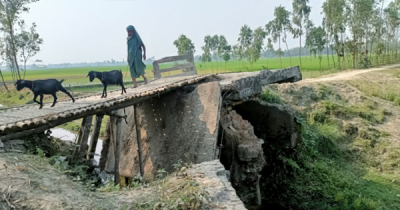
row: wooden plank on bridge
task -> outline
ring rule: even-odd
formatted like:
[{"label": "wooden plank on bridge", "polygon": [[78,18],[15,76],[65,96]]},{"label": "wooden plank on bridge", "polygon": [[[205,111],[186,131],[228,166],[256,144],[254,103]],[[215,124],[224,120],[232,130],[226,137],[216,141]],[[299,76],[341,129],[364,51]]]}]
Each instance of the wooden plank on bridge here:
[{"label": "wooden plank on bridge", "polygon": [[[121,95],[120,90],[115,91],[111,91],[108,93],[109,97],[105,99],[101,99],[99,95],[82,98],[75,100],[79,103],[73,103],[70,101],[61,102],[56,104],[57,110],[49,106],[45,106],[39,110],[37,106],[32,106],[20,107],[14,110],[13,108],[0,112],[0,138],[3,142],[15,138],[19,138],[29,134],[38,133],[50,128],[55,127],[61,124],[85,117],[91,115],[95,115],[120,109],[134,104],[144,100],[147,100],[151,97],[157,97],[161,94],[163,94],[187,84],[192,84],[203,80],[211,75],[202,75],[200,76],[188,76],[177,78],[163,78],[159,80],[155,80],[146,85],[142,85],[137,88],[127,88],[128,94]],[[12,116],[14,114],[25,115],[25,117],[14,118],[2,117],[2,115]]]},{"label": "wooden plank on bridge", "polygon": [[183,60],[192,59],[190,58],[194,56],[190,54],[185,54],[187,55],[183,55],[173,56],[165,57],[159,60],[157,60],[158,63],[162,63],[171,62],[179,60]]},{"label": "wooden plank on bridge", "polygon": [[[193,72],[194,75],[197,75],[197,71],[194,63],[194,59],[193,54],[185,54],[187,55],[172,56],[163,58],[159,60],[154,61],[153,64],[153,69],[154,77],[158,79],[161,78],[161,73],[165,72],[169,72],[179,70],[183,69],[184,73],[182,74],[176,74],[182,76],[187,76],[187,72]],[[186,60],[188,63],[176,65],[170,68],[160,70],[159,63],[162,63],[175,61],[179,61],[181,60]]]},{"label": "wooden plank on bridge", "polygon": [[185,69],[193,67],[193,64],[189,63],[185,63],[187,64],[180,64],[173,66],[173,67],[160,70],[161,73],[173,71],[180,70],[185,70]]}]

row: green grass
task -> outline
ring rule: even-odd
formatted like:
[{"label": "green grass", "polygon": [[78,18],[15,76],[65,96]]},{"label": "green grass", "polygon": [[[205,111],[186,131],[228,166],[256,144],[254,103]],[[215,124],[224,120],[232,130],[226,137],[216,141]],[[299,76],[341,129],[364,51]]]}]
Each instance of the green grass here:
[{"label": "green grass", "polygon": [[29,91],[30,92],[27,91],[19,92],[14,89],[9,92],[7,91],[3,88],[1,88],[0,95],[0,104],[2,104],[4,106],[9,106],[26,104],[27,103],[33,99],[33,94]]},{"label": "green grass", "polygon": [[[285,207],[295,209],[336,209],[340,210],[373,209],[400,209],[400,202],[399,198],[400,190],[400,182],[391,182],[397,179],[396,176],[380,173],[364,164],[365,161],[374,162],[367,159],[370,156],[365,156],[351,151],[352,141],[347,141],[351,138],[346,135],[339,125],[332,123],[318,123],[311,125],[303,120],[302,125],[302,134],[303,144],[301,148],[296,151],[296,158],[290,157],[296,160],[296,168],[286,163],[285,170],[293,172],[287,172],[286,176],[282,182],[271,181],[273,184],[267,187],[268,194],[267,199],[272,203],[278,203]],[[369,144],[365,144],[364,148],[371,148]]]},{"label": "green grass", "polygon": [[[88,72],[92,70],[101,72],[104,71],[108,71],[116,69],[121,69],[121,70],[125,76],[125,71],[127,70],[127,66],[92,66],[90,67],[84,67],[62,68],[47,69],[33,70],[27,70],[26,74],[25,79],[30,80],[46,78],[51,78],[72,77],[81,76],[85,78],[87,76]],[[12,76],[10,71],[3,71],[4,79],[7,81],[12,80]],[[146,70],[150,71],[152,70],[152,66],[148,66]],[[86,80],[88,81],[87,77]]]},{"label": "green grass", "polygon": [[359,117],[373,124],[376,123],[382,123],[386,112],[386,110],[377,106],[377,105],[370,102],[366,102],[360,105],[346,105],[346,102],[334,102],[326,100],[322,100],[317,106],[315,110],[310,113],[310,117],[314,118],[312,119],[321,123],[325,123],[327,119],[331,116],[337,117],[343,119],[348,119],[356,117]]},{"label": "green grass", "polygon": [[[371,73],[362,79],[354,80],[349,81],[349,84],[357,88],[364,93],[369,96],[376,97],[393,102],[393,104],[400,106],[400,85],[399,81],[400,75],[400,69],[393,69],[389,70]],[[384,78],[388,81],[384,82],[377,82],[375,78]]]},{"label": "green grass", "polygon": [[[302,111],[297,119],[302,125],[302,145],[294,151],[284,151],[285,158],[294,160],[296,164],[285,163],[283,169],[286,171],[273,175],[280,177],[281,182],[272,177],[269,185],[264,188],[266,195],[267,202],[279,204],[289,209],[336,209],[340,210],[389,209],[400,209],[400,181],[397,181],[400,173],[400,146],[394,144],[387,138],[391,135],[384,131],[380,131],[369,126],[382,123],[387,112],[379,107],[379,105],[368,99],[355,105],[350,103],[330,86],[322,85],[316,89],[316,95],[309,101],[314,101],[316,105]],[[365,126],[360,120],[366,122]],[[350,126],[349,122],[355,123]]]},{"label": "green grass", "polygon": [[[27,104],[33,104],[33,95],[31,91],[27,89],[24,89],[20,91],[17,91],[13,86],[9,86],[9,91],[6,91],[4,87],[0,87],[0,104],[4,106],[3,108],[8,107]],[[44,102],[52,102],[54,98],[50,95],[44,95],[43,103]],[[69,98],[67,95],[61,92],[57,93],[58,100],[65,98]],[[71,94],[75,97],[78,97],[84,95],[84,93],[80,92],[79,92]],[[41,97],[37,96],[37,101],[39,101]]]},{"label": "green grass", "polygon": [[[8,107],[27,104],[34,104],[33,99],[34,95],[32,94],[31,90],[25,88],[20,91],[17,91],[14,86],[8,86],[9,91],[7,91],[4,87],[0,87],[0,104],[4,106],[3,108]],[[56,94],[58,98],[58,101],[65,98],[69,98],[67,95],[61,92],[57,92]],[[44,95],[43,103],[44,102],[52,102],[54,98],[50,95]],[[87,95],[89,93],[81,92],[72,92],[71,90],[71,94],[75,97],[79,97],[83,95]],[[41,97],[37,96],[37,101],[39,101]],[[38,107],[39,105],[35,103]]]},{"label": "green grass", "polygon": [[[262,58],[251,65],[247,60],[237,60],[225,62],[223,61],[215,61],[206,63],[196,62],[196,67],[199,75],[200,74],[236,72],[241,72],[258,71],[267,68],[271,70],[285,68],[292,66],[300,65],[300,58],[296,56],[291,58],[287,57],[282,57],[282,66],[279,58]],[[130,74],[127,65],[123,66],[98,66],[84,67],[62,68],[53,69],[27,70],[25,79],[30,80],[34,80],[48,78],[65,78],[65,82],[63,84],[66,86],[81,86],[95,84],[100,84],[100,80],[95,80],[91,84],[86,76],[89,71],[93,70],[102,72],[103,71],[109,71],[115,69],[121,69],[124,76],[124,82],[131,81]],[[329,58],[329,62],[326,56],[322,57],[321,64],[318,58],[311,56],[303,56],[302,61],[301,70],[304,78],[311,78],[338,72],[337,58],[334,55],[335,66],[330,55]],[[147,65],[146,72],[146,76],[151,80],[154,76],[152,71],[153,69],[153,65]],[[4,79],[10,83],[12,80],[11,72],[3,70]],[[342,67],[342,69],[347,69],[352,68],[351,59],[347,58]],[[160,69],[172,67],[175,64],[173,62],[160,64]],[[386,61],[384,57],[382,57],[378,65],[382,65],[395,62],[395,60]],[[176,71],[174,72],[162,73],[162,76],[167,76],[182,72],[180,71]],[[376,65],[376,60],[373,59],[373,64]],[[143,80],[140,77],[138,81]],[[396,100],[400,103],[400,99]]]},{"label": "green grass", "polygon": [[[282,57],[282,66],[279,58],[262,58],[260,59],[252,65],[246,60],[241,61],[237,60],[225,62],[223,61],[216,61],[207,63],[197,62],[196,65],[199,74],[210,73],[238,72],[247,71],[257,71],[265,68],[272,69],[277,69],[300,65],[300,58],[296,56],[291,58],[287,57]],[[124,75],[125,80],[130,80],[130,77],[127,65],[122,66],[97,66],[83,67],[63,68],[32,70],[27,70],[25,79],[31,80],[35,79],[50,78],[79,77],[83,78],[67,78],[64,84],[87,83],[89,82],[85,77],[89,71],[93,70],[98,71],[108,71],[114,69],[121,69]],[[331,70],[329,71],[335,70],[331,56],[329,56],[329,62],[326,56],[322,56],[321,65],[318,58],[311,56],[303,56],[301,70],[303,72],[312,72],[324,70]],[[10,71],[3,71],[4,79],[7,81],[12,81],[12,77]],[[153,76],[152,69],[153,71],[153,65],[147,65],[146,74],[149,78]],[[172,63],[165,63],[160,65],[160,69],[172,67],[175,64],[171,62]],[[351,68],[351,60],[346,59],[343,69]],[[337,68],[337,59],[335,55],[335,65]],[[169,74],[167,72],[164,76]]]},{"label": "green grass", "polygon": [[281,104],[282,106],[283,102],[279,95],[271,90],[267,90],[262,94],[260,95],[260,99],[263,101],[270,103],[277,104]]},{"label": "green grass", "polygon": [[330,87],[323,85],[321,85],[317,91],[317,93],[313,100],[317,100],[316,106],[308,109],[308,122],[312,124],[315,122],[320,123],[329,123],[332,117],[345,120],[350,119],[355,117],[359,117],[363,119],[367,122],[371,124],[382,123],[386,114],[389,114],[386,110],[378,106],[378,104],[372,101],[368,100],[360,104],[355,105],[351,105]]}]

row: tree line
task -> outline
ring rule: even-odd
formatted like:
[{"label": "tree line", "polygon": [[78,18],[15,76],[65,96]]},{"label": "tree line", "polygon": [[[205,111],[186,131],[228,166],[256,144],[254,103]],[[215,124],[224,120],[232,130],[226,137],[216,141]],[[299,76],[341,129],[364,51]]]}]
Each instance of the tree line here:
[{"label": "tree line", "polygon": [[[345,57],[351,57],[352,67],[356,68],[358,62],[366,60],[372,60],[374,54],[377,60],[381,56],[388,55],[397,56],[399,47],[400,25],[400,0],[393,0],[384,8],[385,0],[325,0],[322,4],[322,23],[318,26],[309,19],[312,8],[309,5],[309,0],[292,0],[292,12],[282,6],[274,7],[274,18],[263,26],[253,30],[247,25],[241,26],[237,43],[230,46],[223,35],[205,36],[202,48],[201,62],[211,62],[218,57],[226,62],[231,59],[240,60],[248,60],[251,65],[259,59],[261,54],[267,51],[280,58],[282,68],[282,57],[286,52],[292,66],[290,51],[287,40],[289,36],[299,41],[298,54],[301,66],[303,50],[308,50],[310,55],[318,56],[321,65],[323,53],[325,53],[328,61],[328,67],[332,64],[333,68],[343,69]],[[178,54],[195,53],[194,43],[186,35],[182,35],[173,43],[178,50]],[[266,46],[263,45],[266,38]]]},{"label": "tree line", "polygon": [[[1,54],[0,59],[0,66],[4,61],[10,69],[12,74],[13,80],[22,79],[25,77],[27,61],[37,54],[40,50],[40,45],[43,44],[43,40],[39,35],[36,30],[37,25],[33,22],[31,26],[28,26],[23,19],[21,19],[20,15],[25,12],[29,12],[28,4],[39,1],[40,0],[0,0],[0,50]],[[0,74],[4,84],[4,79],[0,68]],[[36,60],[36,62],[43,62],[40,60]]]}]

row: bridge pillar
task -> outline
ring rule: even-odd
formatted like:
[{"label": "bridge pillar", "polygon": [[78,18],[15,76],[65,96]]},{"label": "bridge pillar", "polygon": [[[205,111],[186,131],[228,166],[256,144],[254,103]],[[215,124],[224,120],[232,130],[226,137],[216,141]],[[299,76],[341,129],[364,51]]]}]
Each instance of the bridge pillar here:
[{"label": "bridge pillar", "polygon": [[79,135],[77,145],[79,145],[79,148],[76,149],[74,157],[86,157],[86,155],[85,154],[88,148],[88,145],[87,145],[90,132],[90,130],[92,123],[93,116],[88,116],[82,119],[81,130],[79,131]]},{"label": "bridge pillar", "polygon": [[140,122],[139,115],[137,107],[139,105],[135,104],[134,107],[135,120],[137,137],[138,151],[139,157],[140,173],[143,178],[144,176],[143,156],[142,147],[141,128],[141,124]]},{"label": "bridge pillar", "polygon": [[89,151],[87,157],[88,160],[92,160],[94,157],[99,136],[102,122],[102,120],[104,116],[104,114],[98,114],[97,116],[96,114],[95,124],[94,122],[94,127],[90,143],[89,147]]},{"label": "bridge pillar", "polygon": [[114,169],[115,173],[114,176],[114,180],[116,185],[120,183],[119,165],[120,157],[120,144],[122,141],[122,128],[121,123],[122,119],[121,118],[117,118],[116,121],[116,129],[115,148],[115,154],[114,152],[115,158],[115,162]]}]

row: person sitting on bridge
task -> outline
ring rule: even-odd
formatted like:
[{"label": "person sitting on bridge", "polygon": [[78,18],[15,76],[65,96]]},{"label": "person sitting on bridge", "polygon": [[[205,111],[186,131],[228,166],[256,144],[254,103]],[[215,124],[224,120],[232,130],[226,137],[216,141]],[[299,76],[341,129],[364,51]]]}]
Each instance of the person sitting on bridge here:
[{"label": "person sitting on bridge", "polygon": [[147,79],[144,74],[145,74],[145,70],[146,66],[143,62],[142,59],[142,47],[143,49],[143,59],[146,60],[146,49],[139,35],[135,29],[134,26],[130,25],[127,28],[128,36],[127,40],[128,48],[128,56],[127,60],[129,65],[130,71],[131,76],[134,83],[134,88],[138,87],[138,86],[136,82],[136,78],[138,78],[142,76],[144,80],[144,83],[147,84]]}]

